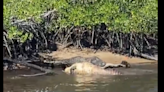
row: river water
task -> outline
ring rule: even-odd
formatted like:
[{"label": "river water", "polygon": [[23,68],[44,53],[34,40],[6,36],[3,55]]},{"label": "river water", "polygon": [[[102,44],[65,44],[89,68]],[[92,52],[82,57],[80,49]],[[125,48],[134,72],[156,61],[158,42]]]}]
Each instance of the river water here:
[{"label": "river water", "polygon": [[[75,76],[71,75],[67,75],[63,73],[57,75],[49,76],[30,77],[28,78],[15,78],[14,80],[13,76],[14,76],[21,73],[21,71],[16,71],[4,72],[4,77],[3,82],[4,82],[3,86],[4,88],[4,92],[157,92],[158,90],[158,82],[157,73],[158,75],[157,69],[157,65],[153,64],[151,65],[143,65],[135,67],[133,71],[138,72],[138,75],[131,75],[111,76],[88,76],[90,75],[80,76],[81,75]],[[147,72],[141,73],[141,71],[140,73],[141,69],[146,69],[154,71],[151,73],[145,73]],[[28,72],[31,70],[26,70],[28,71],[22,71],[24,72]]]}]

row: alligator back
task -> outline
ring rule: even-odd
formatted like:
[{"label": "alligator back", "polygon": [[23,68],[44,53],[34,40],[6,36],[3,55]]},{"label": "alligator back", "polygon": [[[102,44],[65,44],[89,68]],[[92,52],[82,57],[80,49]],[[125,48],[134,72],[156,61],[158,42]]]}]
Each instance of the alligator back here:
[{"label": "alligator back", "polygon": [[86,58],[79,56],[75,56],[77,57],[73,57],[69,59],[60,60],[53,62],[53,63],[58,65],[63,64],[69,65],[70,66],[76,63],[87,62],[89,62],[97,66],[102,67],[106,65],[106,63],[102,61],[102,60],[97,57],[90,57]]}]

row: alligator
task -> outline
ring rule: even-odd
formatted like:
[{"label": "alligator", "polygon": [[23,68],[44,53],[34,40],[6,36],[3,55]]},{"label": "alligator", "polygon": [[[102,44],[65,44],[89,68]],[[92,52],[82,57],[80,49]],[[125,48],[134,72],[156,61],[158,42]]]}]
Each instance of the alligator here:
[{"label": "alligator", "polygon": [[80,56],[75,56],[77,57],[73,57],[69,59],[59,60],[45,60],[46,63],[51,63],[55,66],[64,65],[68,66],[67,67],[72,65],[76,63],[80,63],[86,61],[84,62],[89,62],[93,64],[94,65],[98,66],[104,69],[110,68],[114,68],[123,67],[128,68],[132,66],[126,61],[123,61],[119,64],[115,64],[103,62],[101,59],[95,56],[93,57],[89,57],[85,58]]},{"label": "alligator", "polygon": [[66,74],[77,74],[84,75],[88,74],[95,75],[122,75],[122,73],[115,70],[114,69],[106,70],[98,66],[91,64],[93,63],[87,62],[79,62],[81,63],[76,63],[70,66],[71,67],[66,67],[64,71]]}]

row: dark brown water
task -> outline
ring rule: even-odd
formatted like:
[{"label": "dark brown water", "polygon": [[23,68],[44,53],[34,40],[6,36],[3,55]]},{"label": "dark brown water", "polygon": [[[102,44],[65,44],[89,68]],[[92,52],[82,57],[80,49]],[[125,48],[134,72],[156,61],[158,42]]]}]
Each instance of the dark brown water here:
[{"label": "dark brown water", "polygon": [[[137,73],[135,74],[139,73],[141,74],[136,75],[112,76],[72,76],[61,73],[62,74],[51,76],[45,76],[26,78],[22,78],[12,79],[11,77],[15,76],[16,74],[20,73],[20,71],[10,72],[4,72],[4,92],[78,92],[76,91],[85,92],[156,92],[158,91],[157,82],[158,81],[157,76],[157,65],[153,65],[155,64],[151,65],[147,65],[137,66],[130,70],[129,68],[129,71],[134,71]],[[148,74],[148,73],[144,72],[146,73],[141,72],[142,68],[143,70],[145,69],[152,70],[153,72]]]}]

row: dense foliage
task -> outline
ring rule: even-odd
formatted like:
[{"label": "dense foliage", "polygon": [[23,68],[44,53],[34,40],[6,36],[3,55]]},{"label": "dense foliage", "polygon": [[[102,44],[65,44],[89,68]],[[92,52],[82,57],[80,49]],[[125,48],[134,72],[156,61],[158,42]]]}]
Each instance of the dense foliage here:
[{"label": "dense foliage", "polygon": [[[40,17],[41,14],[48,10],[55,9],[58,11],[58,18],[52,22],[50,26],[51,28],[50,29],[54,31],[54,28],[60,27],[61,28],[75,26],[82,26],[86,27],[91,28],[95,25],[99,25],[101,23],[105,23],[107,26],[108,30],[113,31],[132,32],[153,33],[157,33],[158,28],[157,30],[158,23],[157,25],[158,17],[157,15],[158,11],[158,0],[4,0],[3,10],[4,27],[7,31],[8,29],[9,37],[11,38],[15,37],[19,37],[21,33],[17,28],[12,26],[11,23],[11,17],[16,17],[19,19],[26,19],[29,17],[34,17],[34,18],[37,22],[41,22]],[[22,37],[25,38],[27,37]]]}]

